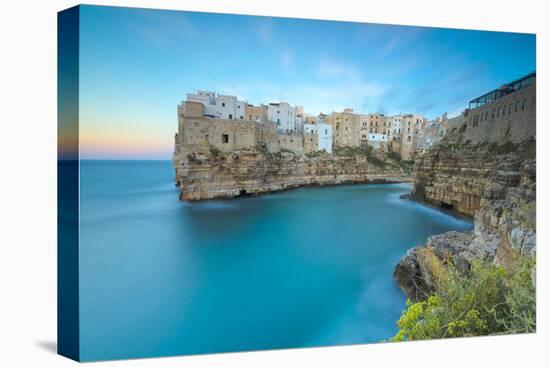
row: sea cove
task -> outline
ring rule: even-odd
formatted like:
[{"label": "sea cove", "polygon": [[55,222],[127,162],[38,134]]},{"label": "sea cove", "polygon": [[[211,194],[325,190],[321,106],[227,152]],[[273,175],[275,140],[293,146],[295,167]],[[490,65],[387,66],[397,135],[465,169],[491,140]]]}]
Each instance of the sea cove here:
[{"label": "sea cove", "polygon": [[178,200],[178,189],[174,185],[174,173],[171,161],[80,161],[80,318],[82,360],[91,360],[284,348],[376,342],[391,337],[396,331],[395,323],[405,305],[405,298],[392,277],[394,266],[408,249],[426,242],[427,237],[452,230],[465,231],[472,229],[471,222],[399,197],[411,191],[411,184],[344,185],[326,188],[305,188],[253,197],[230,200],[189,203]]}]

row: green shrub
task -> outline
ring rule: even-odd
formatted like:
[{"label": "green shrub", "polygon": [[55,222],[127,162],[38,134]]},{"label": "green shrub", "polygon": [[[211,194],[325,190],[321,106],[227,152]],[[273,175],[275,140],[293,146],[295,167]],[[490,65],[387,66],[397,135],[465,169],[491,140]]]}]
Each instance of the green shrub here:
[{"label": "green shrub", "polygon": [[411,173],[414,165],[414,161],[412,160],[400,160],[399,162],[399,166],[407,173]]},{"label": "green shrub", "polygon": [[489,144],[488,149],[489,152],[495,154],[505,154],[510,153],[516,150],[517,146],[513,143],[509,141],[506,142],[500,145],[499,144],[494,142]]},{"label": "green shrub", "polygon": [[402,159],[400,154],[392,150],[390,150],[387,155],[388,158],[396,161],[400,163]]},{"label": "green shrub", "polygon": [[209,150],[211,155],[215,158],[222,152],[217,148],[212,146],[211,146]]},{"label": "green shrub", "polygon": [[430,339],[452,337],[489,335],[534,332],[536,327],[536,308],[535,287],[532,277],[535,262],[533,258],[522,256],[515,259],[506,266],[490,264],[474,261],[468,273],[464,274],[452,266],[448,267],[435,293],[424,301],[413,303],[408,299],[406,308],[397,323],[400,331],[390,340],[395,341]]},{"label": "green shrub", "polygon": [[372,164],[377,167],[382,168],[383,168],[386,166],[386,162],[383,160],[373,155],[372,155],[367,158],[368,162],[368,163]]}]

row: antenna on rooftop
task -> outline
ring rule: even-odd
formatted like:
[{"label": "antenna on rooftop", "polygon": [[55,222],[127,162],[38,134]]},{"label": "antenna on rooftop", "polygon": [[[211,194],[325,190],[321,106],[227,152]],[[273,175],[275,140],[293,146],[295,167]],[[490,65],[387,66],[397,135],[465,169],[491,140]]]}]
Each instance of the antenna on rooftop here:
[{"label": "antenna on rooftop", "polygon": [[218,89],[217,89],[219,85],[218,82],[219,80],[217,75],[213,75],[214,87],[214,93],[216,94],[223,93],[223,90],[218,91]]}]

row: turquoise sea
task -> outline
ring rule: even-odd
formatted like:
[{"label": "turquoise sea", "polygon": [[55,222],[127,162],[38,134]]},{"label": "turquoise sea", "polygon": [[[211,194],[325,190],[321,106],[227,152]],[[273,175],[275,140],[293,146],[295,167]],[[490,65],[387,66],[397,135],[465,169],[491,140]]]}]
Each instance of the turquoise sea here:
[{"label": "turquoise sea", "polygon": [[191,203],[179,201],[171,161],[82,161],[80,168],[80,310],[81,356],[83,360],[96,360],[334,345],[377,342],[392,336],[396,330],[395,323],[405,305],[405,298],[392,279],[393,267],[409,248],[422,243],[431,235],[451,230],[467,231],[473,227],[471,222],[398,197],[412,189],[410,184],[372,185],[351,185],[326,188],[307,188],[261,196],[222,201]]}]

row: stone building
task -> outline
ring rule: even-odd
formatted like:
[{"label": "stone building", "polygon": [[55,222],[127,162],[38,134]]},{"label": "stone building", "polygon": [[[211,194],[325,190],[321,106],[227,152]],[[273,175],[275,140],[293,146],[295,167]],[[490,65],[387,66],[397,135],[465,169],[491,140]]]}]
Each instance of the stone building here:
[{"label": "stone building", "polygon": [[324,121],[332,126],[333,134],[333,147],[356,147],[360,146],[359,131],[360,131],[359,124],[359,115],[353,113],[353,109],[348,108],[341,112],[333,112],[329,115],[326,115],[323,119]]},{"label": "stone building", "polygon": [[[310,154],[318,151],[319,140],[317,132],[318,131],[308,130],[312,132],[309,132],[305,130],[304,131],[303,135],[304,147],[304,154]],[[306,125],[304,125],[305,129]]]},{"label": "stone building", "polygon": [[235,96],[222,95],[207,91],[199,91],[195,94],[187,94],[187,99],[188,101],[201,103],[204,107],[204,116],[212,118],[216,118],[234,120],[241,120],[245,119],[245,109],[246,103],[240,100]]},{"label": "stone building", "polygon": [[464,140],[473,143],[491,142],[500,143],[505,141],[518,142],[536,138],[536,74],[535,72],[513,81],[470,101],[468,109],[464,117],[465,121],[459,128]]},{"label": "stone building", "polygon": [[451,118],[449,118],[447,124],[448,124],[448,128],[447,132],[454,132],[458,130],[466,121],[466,118],[468,114],[469,110],[465,109],[461,114]]},{"label": "stone building", "polygon": [[187,101],[178,107],[178,116],[179,124],[178,129],[176,149],[186,149],[190,151],[206,153],[214,149],[228,153],[237,150],[254,148],[257,143],[257,136],[259,127],[256,123],[246,120],[224,119],[205,117],[205,109],[203,103],[192,101]]},{"label": "stone building", "polygon": [[302,155],[305,154],[304,149],[304,134],[283,134],[279,133],[277,136],[278,140],[278,151],[290,151],[298,155]]},{"label": "stone building", "polygon": [[415,146],[415,140],[418,135],[421,131],[424,125],[424,117],[420,115],[414,114],[405,114],[402,118],[402,128],[401,145],[400,150],[401,158],[405,160],[410,160],[414,154]]},{"label": "stone building", "polygon": [[255,106],[248,103],[245,107],[245,119],[249,120],[250,121],[260,122],[268,120],[267,115],[267,106],[263,105],[259,106]]}]

